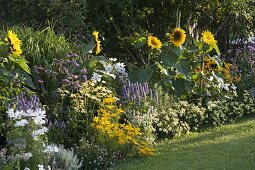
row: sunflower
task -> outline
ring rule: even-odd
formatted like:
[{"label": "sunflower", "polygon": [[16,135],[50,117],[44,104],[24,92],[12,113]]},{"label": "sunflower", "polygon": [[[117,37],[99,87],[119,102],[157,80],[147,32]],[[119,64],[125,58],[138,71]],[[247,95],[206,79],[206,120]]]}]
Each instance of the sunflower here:
[{"label": "sunflower", "polygon": [[148,46],[152,48],[152,49],[156,48],[154,49],[160,49],[162,45],[161,41],[156,37],[149,35],[148,37],[148,41],[147,42]]},{"label": "sunflower", "polygon": [[170,40],[174,45],[178,47],[184,43],[186,39],[186,35],[184,30],[180,28],[175,28],[171,34],[170,36]]},{"label": "sunflower", "polygon": [[101,51],[100,45],[101,41],[99,39],[98,33],[99,34],[96,30],[95,32],[94,30],[93,35],[95,39],[96,45],[96,54],[99,54]]},{"label": "sunflower", "polygon": [[15,33],[10,30],[9,30],[7,34],[7,37],[4,39],[8,42],[9,42],[11,50],[11,54],[13,54],[13,55],[18,57],[22,54],[21,45],[21,40],[19,40],[19,39]]},{"label": "sunflower", "polygon": [[202,41],[207,44],[210,45],[214,45],[218,42],[214,39],[214,36],[210,31],[206,30],[207,31],[203,31],[202,34]]}]

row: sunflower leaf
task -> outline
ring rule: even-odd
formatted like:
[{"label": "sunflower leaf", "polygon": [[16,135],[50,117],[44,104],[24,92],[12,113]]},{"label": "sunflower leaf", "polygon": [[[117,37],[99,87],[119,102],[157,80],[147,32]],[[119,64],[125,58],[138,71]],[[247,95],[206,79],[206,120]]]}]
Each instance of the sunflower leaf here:
[{"label": "sunflower leaf", "polygon": [[167,66],[174,67],[178,60],[179,60],[179,56],[175,53],[173,52],[169,52],[171,53],[162,53],[160,56],[161,60],[163,64],[163,65]]},{"label": "sunflower leaf", "polygon": [[186,60],[182,60],[176,64],[176,68],[179,72],[179,73],[183,74],[186,78],[190,79],[192,71],[191,67],[187,61]]},{"label": "sunflower leaf", "polygon": [[129,79],[132,83],[137,82],[143,83],[147,81],[151,78],[153,74],[153,70],[152,70],[149,68],[135,68],[129,67],[129,71],[128,76]]}]

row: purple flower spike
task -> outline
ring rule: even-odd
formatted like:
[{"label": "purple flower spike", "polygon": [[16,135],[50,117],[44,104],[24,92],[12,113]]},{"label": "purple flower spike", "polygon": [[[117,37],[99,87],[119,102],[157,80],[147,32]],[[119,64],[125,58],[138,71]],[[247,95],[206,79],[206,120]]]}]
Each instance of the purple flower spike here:
[{"label": "purple flower spike", "polygon": [[15,103],[17,103],[17,110],[21,111],[22,110],[27,111],[28,109],[35,110],[39,110],[37,109],[42,108],[42,106],[39,99],[36,95],[31,95],[29,100],[26,98],[25,93],[21,93],[20,96],[18,96]]},{"label": "purple flower spike", "polygon": [[127,104],[127,103],[123,101],[132,102],[133,102],[138,105],[140,105],[143,100],[146,100],[147,96],[151,96],[150,97],[151,100],[155,98],[155,100],[157,100],[156,91],[154,96],[153,94],[153,90],[149,88],[148,83],[132,83],[128,82],[126,86],[125,84],[122,88],[121,93],[121,100],[122,104]]}]

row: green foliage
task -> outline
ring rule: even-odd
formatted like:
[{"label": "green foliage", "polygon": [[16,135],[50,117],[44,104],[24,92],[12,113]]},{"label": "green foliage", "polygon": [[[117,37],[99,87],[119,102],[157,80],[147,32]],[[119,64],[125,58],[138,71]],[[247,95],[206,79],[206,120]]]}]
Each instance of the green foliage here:
[{"label": "green foliage", "polygon": [[67,54],[72,51],[73,47],[72,43],[67,40],[64,35],[56,35],[56,34],[52,27],[48,27],[40,31],[36,31],[33,29],[29,27],[16,27],[12,28],[18,33],[22,40],[22,45],[24,52],[24,57],[28,60],[29,64],[30,67],[38,65],[45,66],[50,66],[54,60],[55,59],[65,59],[67,58]]}]

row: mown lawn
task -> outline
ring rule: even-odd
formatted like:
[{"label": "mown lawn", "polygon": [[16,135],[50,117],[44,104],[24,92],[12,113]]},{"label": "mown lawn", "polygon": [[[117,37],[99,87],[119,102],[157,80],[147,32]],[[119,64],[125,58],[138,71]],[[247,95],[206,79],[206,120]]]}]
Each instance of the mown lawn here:
[{"label": "mown lawn", "polygon": [[213,128],[200,133],[192,133],[184,137],[165,141],[158,144],[157,149],[157,154],[154,156],[146,158],[130,158],[118,164],[114,169],[125,170],[190,170],[188,169],[201,170],[209,169],[213,170],[217,169],[224,170],[248,170],[255,169],[255,118],[253,117],[248,119],[242,120],[234,124],[225,125],[217,128]]}]

